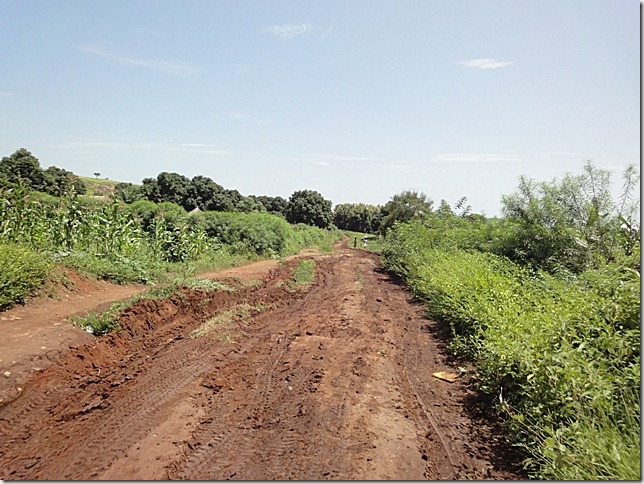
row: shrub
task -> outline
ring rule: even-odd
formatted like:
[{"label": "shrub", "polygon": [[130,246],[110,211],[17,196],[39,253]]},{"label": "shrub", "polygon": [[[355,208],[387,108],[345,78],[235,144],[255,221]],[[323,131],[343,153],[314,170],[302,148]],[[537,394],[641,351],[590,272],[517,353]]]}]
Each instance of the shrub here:
[{"label": "shrub", "polygon": [[473,360],[477,366],[476,378],[480,389],[491,397],[508,418],[508,424],[516,443],[528,451],[526,465],[533,476],[548,479],[639,479],[639,446],[632,448],[639,441],[640,369],[640,277],[637,271],[620,264],[605,265],[576,277],[559,278],[542,271],[529,270],[494,254],[451,248],[440,232],[420,223],[399,225],[387,238],[383,253],[386,266],[406,279],[414,296],[426,300],[429,315],[448,324],[452,330],[451,349],[459,355]]},{"label": "shrub", "polygon": [[24,303],[28,294],[42,284],[48,277],[52,269],[52,265],[46,257],[21,246],[12,244],[0,244],[0,310],[6,309],[16,303]]}]

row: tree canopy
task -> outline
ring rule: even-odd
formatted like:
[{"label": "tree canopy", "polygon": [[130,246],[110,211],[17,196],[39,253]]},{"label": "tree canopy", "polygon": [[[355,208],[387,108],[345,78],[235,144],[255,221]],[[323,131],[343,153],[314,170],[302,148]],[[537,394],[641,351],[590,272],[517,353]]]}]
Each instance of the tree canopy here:
[{"label": "tree canopy", "polygon": [[377,233],[378,231],[381,219],[381,207],[362,203],[345,203],[337,205],[334,209],[334,223],[339,229],[348,230],[365,233]]},{"label": "tree canopy", "polygon": [[331,227],[333,221],[332,202],[323,198],[319,192],[312,190],[301,190],[293,193],[289,199],[285,214],[288,222],[293,223],[301,223],[322,228],[327,228]]},{"label": "tree canopy", "polygon": [[433,201],[427,197],[426,193],[408,190],[395,195],[386,203],[382,209],[382,220],[380,224],[380,232],[383,234],[397,222],[407,222],[417,218],[421,218],[432,211]]},{"label": "tree canopy", "polygon": [[79,177],[72,172],[55,166],[51,166],[45,170],[41,169],[39,160],[28,150],[24,148],[20,148],[11,155],[7,157],[3,157],[0,163],[0,177],[10,183],[19,183],[33,190],[44,192],[55,196],[59,196],[73,189],[79,194],[86,194],[86,187]]}]

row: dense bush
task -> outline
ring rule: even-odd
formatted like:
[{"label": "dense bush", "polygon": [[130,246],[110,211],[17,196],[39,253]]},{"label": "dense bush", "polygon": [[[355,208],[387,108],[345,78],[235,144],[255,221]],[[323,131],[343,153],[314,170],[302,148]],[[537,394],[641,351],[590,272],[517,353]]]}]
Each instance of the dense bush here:
[{"label": "dense bush", "polygon": [[[450,325],[453,333],[452,351],[476,361],[479,388],[496,399],[497,404],[510,415],[516,441],[531,452],[530,469],[537,477],[561,479],[639,479],[639,447],[628,446],[639,439],[640,339],[639,292],[640,278],[638,273],[627,267],[613,266],[587,273],[575,280],[558,279],[546,273],[529,271],[493,254],[432,248],[420,244],[422,237],[413,240],[408,227],[399,227],[407,233],[406,244],[387,244],[384,253],[387,267],[405,277],[414,295],[426,301],[429,315]],[[596,442],[592,448],[586,448],[585,440],[594,438]],[[611,442],[599,442],[604,434],[611,436]]]},{"label": "dense bush", "polygon": [[279,216],[266,213],[252,213],[248,214],[217,212],[201,212],[190,215],[190,226],[202,228],[209,237],[214,238],[223,244],[231,247],[233,252],[273,257],[283,256],[297,252],[304,246],[317,246],[330,248],[331,243],[339,237],[339,232],[325,230],[303,224],[291,225]]},{"label": "dense bush", "polygon": [[16,303],[23,303],[29,293],[40,286],[48,277],[52,269],[52,265],[44,256],[19,245],[0,243],[0,310],[6,309]]},{"label": "dense bush", "polygon": [[[441,209],[413,222],[395,225],[388,233],[382,253],[385,267],[405,279],[414,295],[426,302],[428,314],[450,326],[452,332],[451,349],[458,355],[475,361],[478,387],[490,396],[505,416],[516,443],[527,451],[525,463],[532,476],[548,479],[639,479],[640,373],[640,254],[639,231],[633,220],[609,210],[608,200],[593,204],[578,212],[559,207],[550,199],[558,186],[556,182],[544,186],[540,196],[524,187],[525,198],[511,200],[519,217],[489,220],[470,214],[462,217]],[[564,191],[568,196],[577,195],[588,179],[567,177]],[[601,222],[593,214],[598,206],[602,207]],[[521,210],[530,208],[530,216]]]}]

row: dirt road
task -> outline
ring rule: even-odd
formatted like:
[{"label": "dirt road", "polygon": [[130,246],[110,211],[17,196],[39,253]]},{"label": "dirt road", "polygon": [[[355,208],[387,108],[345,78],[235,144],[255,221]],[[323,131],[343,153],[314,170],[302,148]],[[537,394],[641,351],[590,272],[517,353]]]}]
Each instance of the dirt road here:
[{"label": "dirt road", "polygon": [[436,335],[437,325],[423,317],[422,307],[412,303],[404,289],[379,269],[377,255],[344,247],[329,255],[304,255],[316,263],[317,281],[309,286],[293,286],[291,274],[301,259],[293,259],[267,274],[260,285],[223,279],[234,291],[189,290],[165,300],[141,300],[121,317],[121,333],[77,342],[47,367],[31,374],[0,406],[0,479],[195,479],[202,480],[237,479],[265,480],[274,479],[514,479],[497,447],[500,440],[483,421],[472,419],[464,404],[471,395],[465,376],[452,383],[431,376],[435,371],[459,372],[449,365]]}]

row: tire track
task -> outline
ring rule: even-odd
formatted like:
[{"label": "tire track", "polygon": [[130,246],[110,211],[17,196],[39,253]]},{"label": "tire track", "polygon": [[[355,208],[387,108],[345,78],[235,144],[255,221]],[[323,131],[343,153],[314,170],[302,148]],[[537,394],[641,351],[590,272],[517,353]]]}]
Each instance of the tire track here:
[{"label": "tire track", "polygon": [[[187,290],[171,299],[141,302],[122,316],[123,334],[96,339],[93,345],[79,347],[60,357],[60,362],[33,376],[17,399],[0,406],[0,479],[101,479],[106,478],[212,480],[324,479],[407,480],[455,478],[506,478],[510,475],[494,468],[479,439],[470,438],[476,425],[467,419],[460,399],[468,393],[465,385],[434,381],[430,372],[450,369],[437,341],[422,329],[427,323],[419,307],[411,304],[403,290],[378,269],[378,256],[359,250],[345,249],[336,254],[316,257],[317,281],[308,288],[289,291],[290,272],[299,261],[293,260],[271,272],[262,285],[223,294]],[[220,328],[199,337],[189,337],[191,331],[215,315],[241,304],[269,308],[234,323],[243,334],[233,343],[218,339]]]}]

